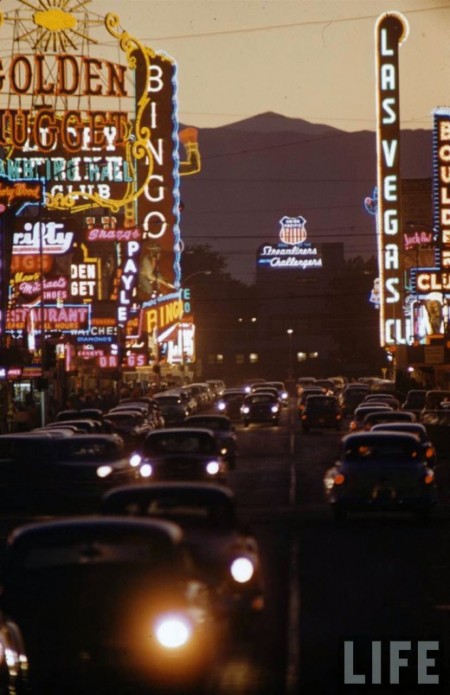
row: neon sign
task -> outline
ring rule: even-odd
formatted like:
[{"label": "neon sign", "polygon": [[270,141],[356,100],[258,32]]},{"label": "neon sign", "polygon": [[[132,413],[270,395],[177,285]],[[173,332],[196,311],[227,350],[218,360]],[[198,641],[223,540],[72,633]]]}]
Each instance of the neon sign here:
[{"label": "neon sign", "polygon": [[295,217],[284,216],[280,221],[280,228],[279,235],[280,243],[275,245],[267,243],[260,246],[257,253],[257,262],[258,266],[274,269],[287,268],[304,270],[323,267],[323,262],[319,248],[307,242],[306,219],[301,216]]},{"label": "neon sign", "polygon": [[377,134],[378,190],[377,223],[378,252],[380,271],[380,341],[382,345],[406,342],[403,323],[401,293],[400,242],[399,244],[401,195],[400,184],[400,126],[399,103],[399,68],[398,53],[399,45],[407,38],[407,24],[405,18],[397,13],[388,13],[381,16],[376,23]]},{"label": "neon sign", "polygon": [[450,108],[439,108],[434,111],[433,151],[434,167],[433,185],[435,220],[435,227],[440,230],[441,262],[441,268],[450,268]]}]

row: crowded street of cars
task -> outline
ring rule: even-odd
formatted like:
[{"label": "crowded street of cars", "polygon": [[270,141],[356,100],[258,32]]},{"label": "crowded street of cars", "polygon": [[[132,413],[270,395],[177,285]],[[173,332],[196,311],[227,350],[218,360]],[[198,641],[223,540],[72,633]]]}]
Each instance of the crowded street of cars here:
[{"label": "crowded street of cars", "polygon": [[[438,645],[429,671],[445,682],[444,664],[450,654],[450,450],[437,449],[419,414],[410,419],[401,403],[358,405],[394,416],[367,426],[367,420],[356,421],[344,392],[354,387],[292,383],[280,385],[278,399],[260,380],[253,385],[237,384],[200,398],[201,384],[195,413],[186,410],[184,422],[168,425],[131,399],[129,409],[111,409],[95,421],[90,432],[75,428],[76,414],[64,414],[39,430],[0,436],[0,489],[2,496],[0,523],[0,652],[9,655],[0,673],[2,692],[34,695],[85,694],[106,690],[121,695],[131,692],[205,693],[209,695],[310,695],[345,692],[344,644],[352,643],[355,673],[369,680],[372,672],[367,644],[405,639],[413,644],[426,640]],[[112,413],[138,412],[147,422],[146,434],[127,438],[111,431]],[[413,694],[416,670],[405,665],[400,681]],[[251,415],[242,406],[254,396],[269,407]],[[228,390],[241,405],[225,410]],[[333,416],[321,415],[322,398],[331,404]],[[302,419],[311,406],[314,420]],[[164,397],[176,397],[168,387]]]}]

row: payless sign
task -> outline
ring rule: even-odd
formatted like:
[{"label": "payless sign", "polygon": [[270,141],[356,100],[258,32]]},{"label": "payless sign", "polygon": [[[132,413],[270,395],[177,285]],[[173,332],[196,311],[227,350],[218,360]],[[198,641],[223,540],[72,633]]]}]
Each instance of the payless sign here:
[{"label": "payless sign", "polygon": [[382,346],[406,342],[402,313],[401,287],[402,277],[401,269],[400,190],[400,127],[399,104],[399,70],[398,53],[399,45],[407,37],[407,23],[403,16],[397,13],[389,13],[381,16],[376,23],[377,93],[377,127],[378,201],[377,222],[378,252],[380,271],[380,342]]}]

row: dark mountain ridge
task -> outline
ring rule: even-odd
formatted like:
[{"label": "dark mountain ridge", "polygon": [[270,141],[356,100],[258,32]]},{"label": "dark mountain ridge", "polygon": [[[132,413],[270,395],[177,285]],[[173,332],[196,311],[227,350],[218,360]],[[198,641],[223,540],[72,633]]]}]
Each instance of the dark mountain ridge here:
[{"label": "dark mountain ridge", "polygon": [[[249,284],[254,280],[256,250],[264,242],[277,243],[281,217],[302,215],[307,221],[306,227],[310,242],[343,241],[346,257],[361,255],[368,257],[376,253],[375,219],[365,211],[364,198],[371,196],[376,183],[376,135],[370,131],[349,132],[268,113],[218,128],[199,129],[199,141],[203,167],[199,174],[182,178],[181,195],[185,207],[181,221],[181,232],[185,245],[208,244],[226,257],[230,274]],[[428,130],[403,130],[400,138],[402,178],[427,178],[432,176],[432,128]]]}]

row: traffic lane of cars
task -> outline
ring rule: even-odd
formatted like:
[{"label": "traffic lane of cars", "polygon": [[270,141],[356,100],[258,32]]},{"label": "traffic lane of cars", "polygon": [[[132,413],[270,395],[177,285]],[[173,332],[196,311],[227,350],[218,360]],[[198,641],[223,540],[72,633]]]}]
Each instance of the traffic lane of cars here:
[{"label": "traffic lane of cars", "polygon": [[418,525],[409,515],[394,513],[352,514],[346,524],[334,524],[323,490],[323,476],[339,450],[341,435],[331,431],[296,436],[297,486],[298,571],[300,579],[299,633],[300,637],[300,693],[308,695],[319,692],[334,693],[347,692],[343,679],[343,641],[356,639],[355,668],[367,678],[366,686],[369,692],[371,668],[370,659],[363,658],[370,650],[371,640],[403,639],[440,639],[447,664],[450,654],[450,619],[445,607],[450,605],[450,563],[447,556],[450,543],[450,467],[446,461],[439,460],[436,468],[439,492],[439,503],[431,522]]},{"label": "traffic lane of cars", "polygon": [[[237,642],[227,646],[225,655],[221,654],[213,678],[215,685],[210,692],[227,694],[244,692],[267,693],[282,693],[284,685],[284,663],[283,646],[285,638],[284,622],[285,618],[285,605],[287,594],[285,586],[278,588],[279,581],[284,582],[287,573],[285,569],[289,559],[289,536],[280,529],[271,512],[264,522],[259,522],[262,562],[264,567],[268,566],[267,587],[270,604],[261,617],[260,628],[257,632],[257,638],[250,643],[248,639],[241,640],[238,633],[236,637]],[[271,502],[276,501],[275,490],[279,488],[279,506],[285,504],[287,498],[286,487],[288,464],[286,428],[254,425],[246,432],[247,438],[258,444],[257,449],[257,468],[253,459],[248,466],[240,467],[239,480],[246,480],[249,472],[254,479],[249,491],[254,492],[256,470],[259,490],[258,499],[254,500],[256,508],[268,509]],[[2,518],[2,529],[11,528],[12,518]],[[267,470],[263,472],[261,466],[263,453],[269,460],[264,466]],[[280,436],[284,437],[282,445],[284,464],[280,459]],[[246,494],[245,500],[252,508],[251,495]],[[22,520],[17,517],[16,522],[21,525]]]}]

